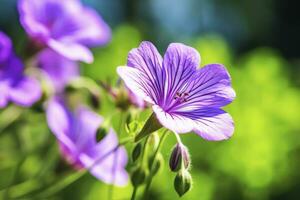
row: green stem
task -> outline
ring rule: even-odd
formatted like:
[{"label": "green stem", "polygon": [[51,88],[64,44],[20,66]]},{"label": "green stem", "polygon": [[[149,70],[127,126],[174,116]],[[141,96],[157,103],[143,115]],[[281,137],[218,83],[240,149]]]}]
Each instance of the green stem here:
[{"label": "green stem", "polygon": [[131,198],[131,200],[135,200],[137,192],[138,187],[139,186],[135,187],[134,186]]},{"label": "green stem", "polygon": [[142,199],[146,199],[148,195],[150,187],[152,182],[153,176],[153,164],[155,160],[157,155],[160,150],[165,139],[167,135],[168,130],[166,130],[164,131],[158,146],[153,156],[153,159],[151,160],[150,167],[150,173],[146,183],[146,185],[143,196],[144,198]]}]

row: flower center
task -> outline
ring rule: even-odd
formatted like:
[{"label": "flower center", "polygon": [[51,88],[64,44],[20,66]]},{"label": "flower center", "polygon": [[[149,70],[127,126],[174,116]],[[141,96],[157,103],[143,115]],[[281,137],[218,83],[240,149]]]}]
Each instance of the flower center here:
[{"label": "flower center", "polygon": [[187,92],[176,92],[176,96],[175,94],[174,99],[175,100],[178,102],[179,100],[180,103],[187,102],[187,98],[189,95],[189,93]]}]

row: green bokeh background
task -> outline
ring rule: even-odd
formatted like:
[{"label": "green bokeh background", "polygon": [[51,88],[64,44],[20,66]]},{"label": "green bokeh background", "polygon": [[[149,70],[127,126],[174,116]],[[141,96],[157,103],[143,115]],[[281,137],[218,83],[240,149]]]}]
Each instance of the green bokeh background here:
[{"label": "green bokeh background", "polygon": [[[237,94],[237,99],[225,109],[233,116],[235,123],[235,133],[230,140],[219,142],[209,142],[192,133],[182,135],[183,142],[189,149],[192,159],[191,173],[193,178],[193,188],[181,199],[192,200],[275,200],[287,199],[292,200],[300,199],[300,99],[299,76],[297,65],[297,57],[290,58],[288,54],[283,56],[279,47],[260,45],[244,50],[240,50],[220,32],[207,32],[186,37],[181,40],[179,32],[176,42],[183,42],[197,49],[200,53],[202,61],[201,66],[210,63],[222,63],[227,67],[232,77],[233,86]],[[38,186],[47,186],[57,183],[56,180],[72,172],[71,168],[61,160],[55,139],[47,127],[44,113],[38,108],[31,110],[11,106],[0,111],[0,196],[7,192],[13,196],[18,196]],[[142,40],[151,40],[158,46],[162,54],[168,46],[144,30],[144,22],[133,23],[130,17],[122,22],[113,25],[113,35],[112,40],[107,46],[94,49],[95,62],[90,65],[82,64],[81,68],[82,74],[95,80],[109,80],[113,83],[117,82],[116,66],[126,65],[126,58],[129,50],[138,46]],[[97,200],[106,199],[110,188],[87,173],[75,182],[52,196],[48,199]],[[179,199],[173,188],[173,181],[175,174],[170,172],[167,164],[172,148],[175,143],[175,139],[171,134],[163,145],[163,155],[166,162],[164,167],[154,179],[151,189],[150,199],[172,200]],[[104,117],[111,117],[116,130],[121,113],[116,111],[110,98],[103,94],[99,111]],[[18,51],[18,47],[25,39],[25,35],[17,23],[12,27],[4,24],[4,29],[12,35]],[[129,199],[133,188],[129,185],[123,188],[114,188],[113,200]],[[127,144],[128,153],[132,151],[132,146]],[[7,185],[15,185],[6,191]],[[151,112],[146,111],[142,119]],[[33,199],[29,195],[26,199]]]}]

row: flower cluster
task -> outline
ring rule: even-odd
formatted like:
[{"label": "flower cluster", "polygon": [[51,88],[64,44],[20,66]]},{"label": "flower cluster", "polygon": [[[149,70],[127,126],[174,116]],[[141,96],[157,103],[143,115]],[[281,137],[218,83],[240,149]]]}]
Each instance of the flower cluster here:
[{"label": "flower cluster", "polygon": [[11,41],[4,33],[0,32],[0,107],[4,108],[10,102],[23,106],[29,107],[41,99],[43,92],[45,97],[40,101],[46,101],[46,113],[48,125],[58,141],[62,156],[76,169],[88,169],[92,175],[106,183],[122,186],[127,184],[128,176],[125,170],[127,159],[126,149],[119,144],[117,135],[111,127],[99,142],[97,139],[97,134],[103,123],[103,118],[93,111],[85,106],[77,104],[71,109],[67,100],[66,88],[70,82],[81,77],[80,75],[79,60],[89,63],[93,62],[93,56],[89,48],[106,44],[110,39],[111,35],[110,28],[94,10],[85,6],[78,0],[18,0],[18,6],[20,21],[30,40],[29,47],[34,54],[30,56],[30,67],[37,73],[26,75],[24,66],[20,58],[15,55]]}]

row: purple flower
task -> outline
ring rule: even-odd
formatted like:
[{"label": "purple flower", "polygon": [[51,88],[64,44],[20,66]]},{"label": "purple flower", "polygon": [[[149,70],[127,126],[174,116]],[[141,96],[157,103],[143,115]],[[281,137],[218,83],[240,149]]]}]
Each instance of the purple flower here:
[{"label": "purple flower", "polygon": [[79,67],[77,63],[62,56],[54,51],[50,49],[46,49],[44,50],[38,54],[37,58],[38,66],[42,71],[43,74],[46,79],[53,87],[56,93],[57,92],[62,92],[66,85],[67,84],[73,79],[79,76]]},{"label": "purple flower", "polygon": [[97,131],[103,121],[102,117],[84,107],[81,107],[72,112],[66,107],[62,101],[57,98],[50,101],[46,111],[48,124],[51,130],[58,140],[63,154],[68,161],[76,167],[89,169],[90,173],[97,178],[107,183],[112,183],[121,186],[126,185],[128,181],[128,176],[125,167],[127,163],[127,155],[124,147],[118,147],[118,139],[113,129],[109,130],[107,135],[99,142],[97,142],[96,137]]},{"label": "purple flower", "polygon": [[60,54],[72,60],[77,60],[90,63],[94,60],[91,51],[86,47],[91,47],[107,43],[110,39],[111,33],[109,27],[97,13],[97,12],[89,8],[83,6],[79,0],[20,0],[18,5],[20,14],[20,20],[28,35],[37,42],[45,45],[51,48]]},{"label": "purple flower", "polygon": [[13,51],[12,47],[12,43],[10,39],[6,35],[0,31],[0,108],[4,107],[11,101],[21,106],[26,106],[24,107],[30,106],[41,98],[41,90],[38,82],[36,79],[28,77],[24,75],[24,68],[21,60],[17,57]]},{"label": "purple flower", "polygon": [[134,93],[129,89],[128,90],[128,94],[130,102],[137,107],[141,109],[143,109],[147,107],[147,105],[145,101]]},{"label": "purple flower", "polygon": [[197,69],[200,63],[200,56],[196,50],[185,45],[176,43],[170,44],[163,58],[160,55],[154,45],[149,42],[143,42],[140,47],[131,51],[128,56],[128,67],[118,67],[117,72],[124,81],[127,87],[138,96],[151,104],[158,120],[165,127],[177,133],[184,133],[194,131],[205,139],[210,140],[221,140],[229,138],[233,134],[234,128],[233,120],[230,115],[220,108],[230,103],[235,97],[235,93],[231,86],[231,78],[224,66],[220,64],[212,64],[204,66],[203,68]]}]

